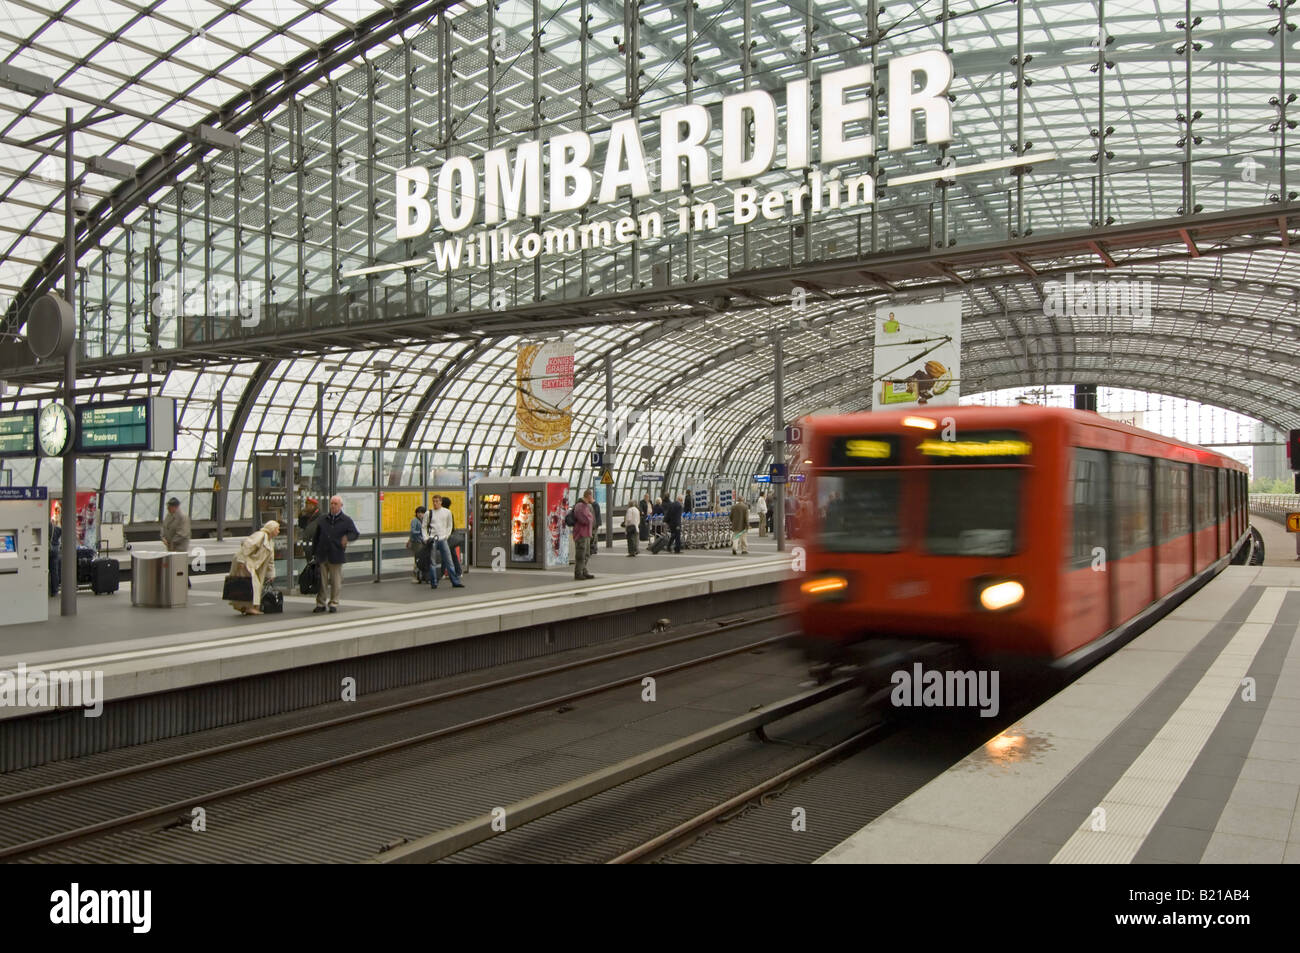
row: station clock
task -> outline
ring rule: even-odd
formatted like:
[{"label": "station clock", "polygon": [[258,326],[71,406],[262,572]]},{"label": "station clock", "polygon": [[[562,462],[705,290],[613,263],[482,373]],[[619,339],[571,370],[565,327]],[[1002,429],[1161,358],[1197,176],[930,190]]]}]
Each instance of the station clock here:
[{"label": "station clock", "polygon": [[71,447],[74,425],[73,414],[67,406],[60,402],[54,402],[42,407],[38,420],[38,439],[41,452],[46,457],[63,457]]}]

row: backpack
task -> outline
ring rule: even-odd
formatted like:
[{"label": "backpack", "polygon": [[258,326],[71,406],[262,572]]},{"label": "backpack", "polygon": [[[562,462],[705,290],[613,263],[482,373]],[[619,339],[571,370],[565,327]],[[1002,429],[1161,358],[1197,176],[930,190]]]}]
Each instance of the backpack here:
[{"label": "backpack", "polygon": [[565,526],[572,528],[576,527],[576,507],[574,508],[570,508],[564,519]]}]

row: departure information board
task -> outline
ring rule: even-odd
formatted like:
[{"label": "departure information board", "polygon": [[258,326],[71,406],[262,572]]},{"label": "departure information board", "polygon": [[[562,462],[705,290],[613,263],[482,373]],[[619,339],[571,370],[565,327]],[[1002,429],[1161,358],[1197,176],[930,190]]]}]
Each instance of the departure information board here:
[{"label": "departure information board", "polygon": [[36,424],[37,410],[23,410],[0,414],[0,456],[20,457],[36,455]]},{"label": "departure information board", "polygon": [[175,402],[169,398],[152,397],[137,400],[105,404],[90,404],[77,407],[77,451],[81,453],[100,453],[142,451],[173,451],[175,441]]}]

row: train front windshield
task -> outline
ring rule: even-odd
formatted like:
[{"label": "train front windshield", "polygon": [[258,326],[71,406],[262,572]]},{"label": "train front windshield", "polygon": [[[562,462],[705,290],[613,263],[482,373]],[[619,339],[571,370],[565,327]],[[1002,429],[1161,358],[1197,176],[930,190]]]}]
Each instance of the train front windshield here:
[{"label": "train front windshield", "polygon": [[1025,467],[1033,448],[1023,435],[1012,431],[970,432],[958,440],[922,439],[916,449],[923,466],[892,469],[904,462],[897,437],[880,435],[833,439],[828,463],[839,471],[820,475],[816,484],[821,545],[828,551],[863,553],[891,553],[912,547],[913,541],[904,538],[902,508],[905,482],[911,489],[907,497],[914,501],[917,488],[924,494],[925,534],[917,548],[929,554],[944,556],[1010,556],[1019,550],[1020,503]]},{"label": "train front windshield", "polygon": [[821,477],[818,481],[818,506],[822,531],[820,539],[822,546],[829,551],[868,553],[891,553],[901,549],[900,513],[901,477],[897,472],[868,472]]},{"label": "train front windshield", "polygon": [[1007,556],[1017,552],[1018,515],[1022,469],[934,470],[929,473],[927,527],[924,551],[935,555]]}]

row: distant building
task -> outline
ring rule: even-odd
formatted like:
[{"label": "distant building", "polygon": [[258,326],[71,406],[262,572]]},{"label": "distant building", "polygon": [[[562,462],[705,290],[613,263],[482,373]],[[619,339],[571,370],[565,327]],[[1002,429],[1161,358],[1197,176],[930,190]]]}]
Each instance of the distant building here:
[{"label": "distant building", "polygon": [[1288,466],[1284,439],[1281,433],[1261,423],[1256,423],[1252,432],[1252,442],[1270,444],[1253,447],[1251,474],[1252,481],[1263,480],[1290,479],[1292,472]]}]

